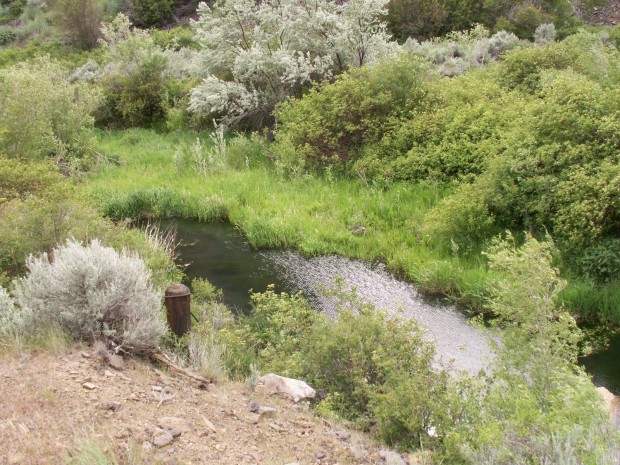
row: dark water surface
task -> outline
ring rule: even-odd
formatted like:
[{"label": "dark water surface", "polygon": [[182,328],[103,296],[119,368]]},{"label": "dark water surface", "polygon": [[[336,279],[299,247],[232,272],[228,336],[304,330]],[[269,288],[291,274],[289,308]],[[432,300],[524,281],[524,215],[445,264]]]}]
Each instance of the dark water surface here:
[{"label": "dark water surface", "polygon": [[[380,264],[372,264],[336,256],[326,256],[306,258],[297,253],[285,250],[253,250],[240,232],[228,223],[204,223],[182,220],[175,220],[162,226],[172,225],[177,231],[177,239],[181,241],[179,262],[187,264],[186,273],[189,278],[203,277],[223,290],[225,303],[238,311],[247,311],[249,307],[249,289],[262,293],[269,284],[275,284],[276,291],[292,293],[301,290],[313,306],[333,316],[335,310],[334,300],[321,296],[320,287],[330,287],[336,278],[341,277],[347,287],[357,289],[358,294],[378,307],[393,313],[402,309],[403,315],[414,318],[427,330],[427,337],[435,341],[439,362],[451,362],[455,368],[473,373],[484,367],[492,356],[486,336],[481,329],[471,326],[460,309],[440,299],[433,299],[423,296],[410,284],[395,278]],[[596,384],[604,386],[620,395],[620,368],[618,362],[620,351],[620,337],[616,337],[608,351],[588,357],[583,362]]]}]

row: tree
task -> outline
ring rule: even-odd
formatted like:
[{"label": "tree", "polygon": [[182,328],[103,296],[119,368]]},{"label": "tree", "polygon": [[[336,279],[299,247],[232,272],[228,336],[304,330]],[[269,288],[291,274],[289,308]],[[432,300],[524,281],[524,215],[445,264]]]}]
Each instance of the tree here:
[{"label": "tree", "polygon": [[352,0],[341,4],[328,0],[292,0],[257,2],[253,0],[218,0],[212,8],[202,2],[198,8],[199,18],[194,24],[197,31],[196,38],[203,50],[200,62],[200,73],[205,80],[191,92],[190,110],[203,115],[220,118],[225,124],[250,123],[260,127],[271,123],[271,114],[276,104],[290,96],[299,97],[313,82],[331,78],[351,67],[358,67],[375,61],[381,56],[396,50],[396,44],[390,42],[385,25],[378,18],[386,14],[385,6],[388,0]]},{"label": "tree", "polygon": [[603,407],[603,403],[583,369],[576,365],[582,333],[571,316],[555,300],[566,284],[552,264],[553,245],[550,241],[540,242],[528,234],[519,248],[509,233],[507,239],[495,241],[488,254],[490,268],[500,276],[493,289],[489,305],[496,316],[494,325],[503,329],[496,335],[501,337],[501,344],[494,340],[496,355],[489,374],[481,385],[460,397],[470,401],[476,428],[464,423],[452,432],[448,442],[458,441],[458,446],[471,463],[554,463],[589,464],[616,463],[612,458],[615,432]]},{"label": "tree", "polygon": [[103,18],[103,10],[102,3],[98,0],[56,0],[53,8],[55,22],[66,32],[70,39],[75,45],[88,49],[94,48],[97,44],[101,22]]}]

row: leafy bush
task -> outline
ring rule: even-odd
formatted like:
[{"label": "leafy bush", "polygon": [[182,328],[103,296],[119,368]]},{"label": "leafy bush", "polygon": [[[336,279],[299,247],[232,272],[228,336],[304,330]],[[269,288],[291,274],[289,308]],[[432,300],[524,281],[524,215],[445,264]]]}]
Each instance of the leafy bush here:
[{"label": "leafy bush", "polygon": [[103,5],[101,0],[54,0],[53,5],[54,14],[53,18],[57,25],[66,33],[73,44],[90,50],[96,46],[100,31],[100,23],[102,22],[104,15]]},{"label": "leafy bush", "polygon": [[90,245],[84,246],[73,240],[55,249],[50,257],[45,253],[39,257],[30,256],[27,262],[28,274],[15,282],[15,298],[23,322],[18,329],[27,335],[32,335],[43,328],[57,325],[75,339],[90,341],[104,339],[114,344],[118,349],[136,351],[148,349],[157,345],[159,339],[166,331],[161,312],[161,295],[153,287],[150,281],[151,274],[137,255],[124,251],[119,254],[114,249],[102,246],[98,240],[93,240]]},{"label": "leafy bush", "polygon": [[425,38],[438,37],[451,30],[449,23],[450,12],[448,8],[447,2],[440,0],[391,0],[388,6],[388,14],[386,19],[390,32],[398,39],[403,41],[410,37]]},{"label": "leafy bush", "polygon": [[408,116],[410,109],[423,99],[425,92],[424,80],[428,69],[422,60],[412,57],[402,56],[398,60],[379,63],[371,68],[367,67],[352,70],[341,76],[333,83],[313,88],[300,100],[290,100],[279,107],[276,116],[278,120],[277,142],[292,143],[301,157],[311,164],[317,165],[340,162],[355,158],[357,152],[364,144],[376,141],[402,118]]},{"label": "leafy bush", "polygon": [[406,447],[415,447],[429,440],[427,430],[431,425],[443,429],[445,418],[441,412],[447,405],[442,402],[446,393],[446,373],[432,367],[434,346],[423,338],[423,330],[415,321],[397,316],[390,316],[352,294],[336,290],[338,313],[334,321],[313,326],[302,347],[303,372],[310,383],[325,396],[323,409],[328,409],[342,417],[366,423],[373,419],[377,421],[379,434],[390,443]]},{"label": "leafy bush", "polygon": [[39,58],[30,63],[19,64],[10,68],[0,69],[0,131],[4,133],[0,141],[0,148],[7,156],[15,158],[36,159],[51,155],[61,158],[75,157],[82,154],[94,121],[91,115],[99,101],[99,94],[93,89],[82,83],[71,85],[66,79],[66,69],[46,58]]},{"label": "leafy bush", "polygon": [[71,182],[58,173],[57,169],[50,163],[25,163],[11,159],[7,160],[0,158],[0,186],[4,198],[0,200],[0,216],[4,219],[0,224],[0,276],[5,274],[9,277],[15,277],[24,273],[26,256],[34,253],[51,252],[52,248],[72,237],[79,240],[88,241],[98,237],[101,241],[118,249],[125,247],[138,252],[153,271],[153,279],[159,286],[179,278],[179,272],[176,268],[169,252],[151,236],[147,238],[143,232],[137,229],[130,230],[101,217],[99,213],[82,199]]},{"label": "leafy bush", "polygon": [[16,40],[17,36],[16,31],[11,28],[1,28],[0,31],[0,46],[4,46],[7,45]]},{"label": "leafy bush", "polygon": [[184,48],[193,49],[198,49],[199,47],[194,38],[194,34],[190,28],[181,26],[170,29],[154,29],[151,34],[154,44],[163,49],[167,49],[180,50]]},{"label": "leafy bush", "polygon": [[616,238],[605,238],[585,249],[582,256],[578,260],[578,266],[584,275],[591,277],[600,282],[609,282],[620,275],[620,239]]},{"label": "leafy bush", "polygon": [[132,19],[135,24],[139,26],[150,27],[161,23],[169,19],[172,14],[172,8],[174,4],[174,0],[132,0]]},{"label": "leafy bush", "polygon": [[405,447],[416,447],[432,442],[427,430],[432,426],[442,430],[450,425],[445,402],[449,392],[446,372],[432,368],[434,350],[432,344],[424,340],[422,330],[415,322],[396,316],[391,317],[356,296],[338,289],[330,292],[338,301],[338,315],[333,322],[317,312],[299,295],[277,294],[271,287],[264,293],[252,294],[253,311],[249,316],[240,318],[237,326],[227,326],[216,333],[217,340],[235,356],[228,356],[229,367],[240,377],[249,375],[253,365],[263,372],[274,372],[289,376],[303,378],[319,391],[320,399],[318,410],[369,425],[376,420],[379,433],[388,443]]},{"label": "leafy bush", "polygon": [[465,423],[452,430],[447,440],[448,447],[457,447],[471,463],[608,463],[614,444],[614,432],[602,403],[588,376],[576,364],[581,333],[572,317],[554,303],[565,284],[551,264],[552,246],[550,242],[539,242],[527,234],[521,247],[516,247],[514,238],[509,235],[505,240],[498,240],[490,249],[488,255],[491,268],[502,276],[494,287],[490,306],[497,316],[495,326],[501,327],[501,345],[496,344],[496,355],[484,387],[473,387],[462,397],[470,402],[470,418],[477,427],[472,428],[470,423]]},{"label": "leafy bush", "polygon": [[150,126],[164,123],[167,113],[167,80],[164,74],[167,64],[167,58],[163,51],[156,46],[147,32],[132,27],[128,17],[120,14],[111,23],[103,26],[101,41],[106,50],[107,59],[110,63],[104,71],[100,80],[105,99],[98,116],[98,124],[116,126]]}]

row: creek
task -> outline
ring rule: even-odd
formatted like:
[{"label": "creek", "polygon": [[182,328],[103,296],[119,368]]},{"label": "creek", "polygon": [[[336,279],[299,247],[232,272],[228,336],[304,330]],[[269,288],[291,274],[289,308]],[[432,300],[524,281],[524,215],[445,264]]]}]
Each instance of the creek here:
[{"label": "creek", "polygon": [[[307,258],[290,250],[255,250],[235,227],[227,223],[205,223],[177,219],[161,223],[163,228],[172,227],[176,229],[180,255],[177,261],[186,266],[187,279],[204,278],[223,290],[225,303],[236,312],[248,311],[250,306],[249,291],[262,292],[273,283],[277,292],[295,293],[300,290],[313,306],[331,316],[335,314],[335,300],[322,295],[321,289],[332,286],[337,278],[342,278],[347,289],[355,288],[359,295],[379,308],[391,313],[400,312],[405,317],[414,318],[427,330],[426,335],[435,342],[437,352],[436,363],[451,364],[454,369],[475,373],[487,365],[492,356],[487,337],[483,330],[470,324],[464,310],[439,298],[433,298],[423,295],[412,285],[395,277],[380,263],[368,263],[333,255]],[[620,337],[615,337],[608,349],[581,360],[597,385],[605,386],[616,395],[620,394]]]}]

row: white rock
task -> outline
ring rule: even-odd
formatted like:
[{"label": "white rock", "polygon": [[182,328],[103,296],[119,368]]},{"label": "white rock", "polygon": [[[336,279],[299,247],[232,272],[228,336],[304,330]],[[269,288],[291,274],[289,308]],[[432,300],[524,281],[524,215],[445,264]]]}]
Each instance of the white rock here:
[{"label": "white rock", "polygon": [[400,454],[394,451],[384,449],[379,452],[380,457],[385,461],[386,465],[406,465],[405,461]]},{"label": "white rock", "polygon": [[619,407],[620,405],[620,398],[616,396],[604,387],[596,387],[598,392],[602,397],[606,408],[609,412],[612,420],[617,425],[620,421]]},{"label": "white rock", "polygon": [[272,393],[283,393],[289,396],[296,402],[308,398],[314,398],[316,394],[316,391],[303,381],[284,377],[271,373],[260,378],[260,382],[264,383],[264,387]]},{"label": "white rock", "polygon": [[177,429],[183,432],[188,432],[192,431],[192,423],[184,418],[176,417],[161,417],[156,422],[157,426],[165,430],[172,430]]}]

